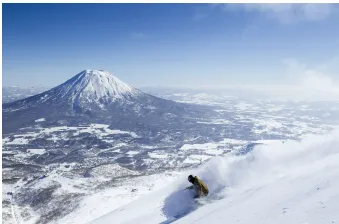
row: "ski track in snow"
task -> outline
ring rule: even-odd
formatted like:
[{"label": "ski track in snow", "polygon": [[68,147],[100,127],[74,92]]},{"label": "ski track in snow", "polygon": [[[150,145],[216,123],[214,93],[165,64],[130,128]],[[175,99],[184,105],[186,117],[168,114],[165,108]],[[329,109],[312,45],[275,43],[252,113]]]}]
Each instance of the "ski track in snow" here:
[{"label": "ski track in snow", "polygon": [[[143,196],[91,222],[95,224],[120,223],[224,223],[227,219],[227,223],[313,223],[337,223],[339,219],[338,209],[339,190],[339,129],[330,134],[319,136],[308,136],[300,142],[295,141],[273,142],[267,145],[259,145],[245,155],[237,156],[231,153],[223,157],[215,157],[200,167],[183,173],[174,180],[168,180],[166,187]],[[208,184],[210,192],[209,196],[201,200],[204,205],[196,207],[190,191],[182,191],[188,184],[186,177],[191,173],[198,176]]]},{"label": "ski track in snow", "polygon": [[17,222],[16,214],[15,210],[16,210],[14,206],[12,197],[10,198],[11,208],[11,212],[13,220],[13,221],[15,224],[19,224],[18,220]]}]

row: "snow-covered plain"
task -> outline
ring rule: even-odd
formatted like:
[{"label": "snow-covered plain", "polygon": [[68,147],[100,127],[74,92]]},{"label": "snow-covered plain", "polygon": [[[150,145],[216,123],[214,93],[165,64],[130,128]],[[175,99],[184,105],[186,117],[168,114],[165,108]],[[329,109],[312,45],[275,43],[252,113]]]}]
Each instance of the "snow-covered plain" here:
[{"label": "snow-covered plain", "polygon": [[[167,186],[159,190],[148,194],[118,208],[114,205],[114,210],[102,217],[91,222],[95,224],[120,223],[254,223],[320,223],[339,223],[339,217],[339,136],[339,129],[327,135],[309,136],[300,141],[269,142],[270,144],[256,146],[253,151],[240,156],[230,153],[223,157],[215,157],[198,168],[183,172],[174,179],[163,178],[162,186]],[[210,192],[209,196],[199,202],[205,205],[196,207],[190,191],[182,191],[188,184],[186,177],[191,173],[198,176],[208,184]],[[178,219],[172,218],[179,215],[184,215]]]},{"label": "snow-covered plain", "polygon": [[[110,143],[112,140],[104,138],[110,135],[114,135],[123,134],[128,135],[134,138],[138,137],[136,133],[118,130],[108,129],[109,125],[101,124],[89,124],[91,125],[78,127],[70,126],[58,126],[46,128],[37,128],[36,132],[28,132],[21,134],[13,135],[13,139],[5,138],[3,140],[4,145],[25,145],[29,143],[31,139],[27,139],[27,137],[31,137],[35,138],[40,137],[47,138],[45,139],[56,141],[62,138],[62,135],[67,131],[73,131],[72,136],[73,138],[78,136],[83,133],[87,133],[92,134]],[[49,139],[44,135],[50,135]],[[65,135],[63,137],[65,140]]]}]

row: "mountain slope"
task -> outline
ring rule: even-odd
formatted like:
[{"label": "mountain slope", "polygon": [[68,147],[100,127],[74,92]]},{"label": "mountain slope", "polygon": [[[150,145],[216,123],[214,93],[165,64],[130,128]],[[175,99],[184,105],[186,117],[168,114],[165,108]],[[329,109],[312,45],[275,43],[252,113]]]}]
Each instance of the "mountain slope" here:
[{"label": "mountain slope", "polygon": [[142,126],[148,126],[152,129],[159,130],[161,126],[180,126],[192,116],[201,116],[203,107],[195,106],[162,99],[145,93],[124,83],[110,73],[105,71],[97,70],[85,70],[58,86],[52,89],[31,97],[7,104],[3,104],[3,115],[4,119],[3,128],[4,133],[16,132],[19,128],[34,126],[34,121],[43,118],[47,121],[43,125],[49,126],[58,124],[61,125],[76,125],[86,123],[100,123],[109,124],[117,128],[126,129],[135,129]]},{"label": "mountain slope", "polygon": [[74,107],[72,108],[90,106],[90,107],[99,106],[103,109],[108,109],[103,107],[106,104],[114,103],[118,101],[126,103],[134,101],[138,99],[138,97],[147,97],[150,96],[126,84],[108,72],[99,70],[85,70],[58,86],[52,89],[31,97],[8,104],[3,105],[6,110],[21,110],[30,107],[37,107],[45,105],[57,105],[66,103]]},{"label": "mountain slope", "polygon": [[[250,153],[240,156],[230,155],[226,157],[217,157],[195,170],[185,173],[176,181],[168,183],[168,187],[154,193],[147,195],[104,216],[93,221],[94,224],[102,224],[114,222],[123,223],[226,223],[337,223],[339,219],[338,212],[339,206],[337,202],[339,198],[339,157],[338,142],[339,132],[337,131],[325,136],[312,136],[300,142],[291,141],[258,146]],[[207,183],[210,189],[210,194],[207,198],[199,200],[203,205],[197,208],[189,191],[182,191],[187,184],[186,176],[190,173],[197,175]],[[173,217],[183,215],[177,220]]]}]

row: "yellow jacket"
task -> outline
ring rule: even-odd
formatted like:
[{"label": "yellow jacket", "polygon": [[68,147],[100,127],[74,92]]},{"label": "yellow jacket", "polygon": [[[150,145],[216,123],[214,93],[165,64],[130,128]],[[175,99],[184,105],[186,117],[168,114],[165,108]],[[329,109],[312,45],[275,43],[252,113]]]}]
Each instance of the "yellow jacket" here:
[{"label": "yellow jacket", "polygon": [[194,189],[196,192],[198,197],[205,196],[207,196],[209,192],[207,185],[201,180],[196,176],[194,178],[193,185],[187,188],[190,189]]}]

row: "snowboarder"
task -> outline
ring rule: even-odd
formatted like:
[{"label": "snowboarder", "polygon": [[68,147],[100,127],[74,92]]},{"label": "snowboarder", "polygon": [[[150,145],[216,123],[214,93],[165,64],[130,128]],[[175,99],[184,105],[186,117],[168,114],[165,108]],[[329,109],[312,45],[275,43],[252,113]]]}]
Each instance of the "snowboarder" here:
[{"label": "snowboarder", "polygon": [[188,176],[188,180],[191,184],[192,182],[192,186],[187,187],[186,189],[194,189],[196,194],[194,197],[194,198],[198,198],[203,197],[208,195],[209,191],[207,185],[201,180],[196,176],[194,177],[191,175]]}]

